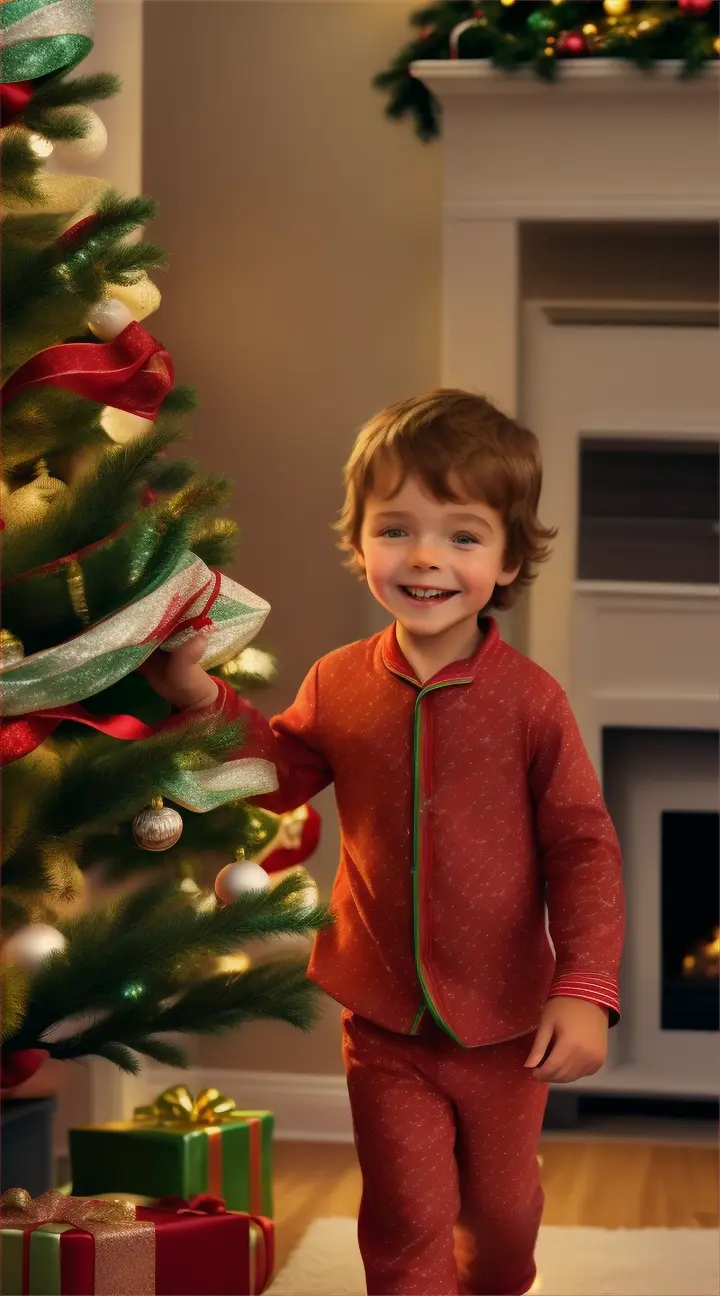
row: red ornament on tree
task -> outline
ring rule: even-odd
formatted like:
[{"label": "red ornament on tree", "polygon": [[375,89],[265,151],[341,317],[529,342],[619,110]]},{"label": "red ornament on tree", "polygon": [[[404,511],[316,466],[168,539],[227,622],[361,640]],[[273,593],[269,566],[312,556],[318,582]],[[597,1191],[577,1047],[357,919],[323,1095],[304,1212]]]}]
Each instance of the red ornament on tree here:
[{"label": "red ornament on tree", "polygon": [[713,0],[678,0],[680,10],[689,16],[701,16],[709,11]]},{"label": "red ornament on tree", "polygon": [[587,52],[587,44],[584,35],[580,32],[570,32],[568,33],[562,33],[558,38],[556,45],[556,53],[574,57],[579,56]]}]

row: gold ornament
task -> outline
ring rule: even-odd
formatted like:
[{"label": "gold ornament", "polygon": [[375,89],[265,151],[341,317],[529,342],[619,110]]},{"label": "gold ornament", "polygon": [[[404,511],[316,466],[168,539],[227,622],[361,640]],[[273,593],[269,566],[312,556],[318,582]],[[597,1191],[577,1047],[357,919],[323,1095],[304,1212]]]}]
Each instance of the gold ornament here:
[{"label": "gold ornament", "polygon": [[72,608],[84,628],[90,625],[90,618],[87,604],[83,572],[80,564],[77,560],[73,560],[66,565],[66,581]]},{"label": "gold ornament", "polygon": [[35,479],[11,493],[4,504],[5,520],[21,525],[36,520],[67,491],[67,487],[64,482],[49,475],[46,461],[40,458],[35,467]]},{"label": "gold ornament", "polygon": [[720,36],[716,36],[713,41],[713,48],[715,53],[720,54]]},{"label": "gold ornament", "polygon": [[179,881],[177,889],[181,897],[189,903],[199,913],[213,911],[217,905],[215,894],[201,888],[195,880],[189,867],[184,865],[184,874]]},{"label": "gold ornament", "polygon": [[0,668],[5,668],[15,664],[24,658],[24,647],[20,639],[7,629],[2,629],[0,632]]},{"label": "gold ornament", "polygon": [[587,37],[591,37],[597,35],[598,28],[592,23],[588,23],[583,26],[582,30],[583,34]]},{"label": "gold ornament", "polygon": [[158,309],[161,303],[161,295],[159,290],[147,274],[143,273],[142,277],[135,283],[128,285],[121,285],[113,284],[108,292],[111,297],[125,305],[137,321],[143,320]]},{"label": "gold ornament", "polygon": [[179,812],[164,805],[162,797],[157,796],[152,799],[151,806],[138,813],[133,820],[132,829],[135,842],[141,848],[149,851],[158,852],[167,850],[176,844],[182,834],[183,822]]},{"label": "gold ornament", "polygon": [[630,7],[630,0],[603,0],[603,6],[606,13],[614,17],[620,16],[626,13]]}]

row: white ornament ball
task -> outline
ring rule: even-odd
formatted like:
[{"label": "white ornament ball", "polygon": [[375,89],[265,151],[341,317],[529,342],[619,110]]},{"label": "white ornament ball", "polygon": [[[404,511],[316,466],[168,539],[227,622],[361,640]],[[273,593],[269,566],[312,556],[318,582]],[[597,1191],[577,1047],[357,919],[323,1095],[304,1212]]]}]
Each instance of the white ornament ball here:
[{"label": "white ornament ball", "polygon": [[230,904],[241,897],[253,891],[263,891],[268,889],[270,885],[270,877],[261,866],[253,861],[247,860],[240,860],[225,866],[215,878],[215,892],[219,900],[223,903]]},{"label": "white ornament ball", "polygon": [[114,340],[133,320],[132,314],[125,304],[113,298],[108,298],[96,304],[89,313],[87,320],[88,326],[94,334],[102,340],[107,341]]},{"label": "white ornament ball", "polygon": [[2,943],[2,962],[9,962],[21,966],[30,972],[36,971],[45,959],[54,953],[63,951],[66,946],[65,937],[56,929],[46,923],[32,923],[17,930]]},{"label": "white ornament ball", "polygon": [[154,426],[154,422],[127,411],[121,410],[111,406],[106,406],[100,417],[100,424],[108,436],[117,444],[125,444],[151,431]]},{"label": "white ornament ball", "polygon": [[55,141],[55,152],[59,161],[74,166],[81,163],[90,163],[99,159],[105,152],[108,138],[105,126],[98,114],[88,107],[73,110],[73,115],[82,114],[87,127],[85,135],[80,139]]}]

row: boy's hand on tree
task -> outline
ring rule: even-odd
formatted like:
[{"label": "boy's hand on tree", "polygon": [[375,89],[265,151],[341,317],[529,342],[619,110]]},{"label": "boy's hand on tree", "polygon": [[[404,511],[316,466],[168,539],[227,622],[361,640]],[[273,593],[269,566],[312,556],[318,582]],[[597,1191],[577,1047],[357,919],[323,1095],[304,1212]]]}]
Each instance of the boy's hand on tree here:
[{"label": "boy's hand on tree", "polygon": [[533,1069],[533,1077],[543,1082],[569,1083],[582,1077],[594,1074],[603,1066],[607,1056],[608,1034],[608,1013],[606,1009],[592,1002],[567,996],[555,996],[548,1000],[530,1053],[524,1066]]},{"label": "boy's hand on tree", "polygon": [[205,639],[198,634],[170,653],[160,650],[153,653],[139,670],[157,694],[173,705],[183,710],[195,710],[206,709],[214,704],[218,695],[218,685],[199,663],[205,649]]}]

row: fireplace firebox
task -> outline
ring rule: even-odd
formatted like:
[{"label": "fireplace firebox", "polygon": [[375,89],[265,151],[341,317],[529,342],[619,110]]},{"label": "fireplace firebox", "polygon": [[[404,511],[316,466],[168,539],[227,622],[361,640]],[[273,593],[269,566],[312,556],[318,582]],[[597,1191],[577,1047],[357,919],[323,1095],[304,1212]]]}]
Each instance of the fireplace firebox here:
[{"label": "fireplace firebox", "polygon": [[720,878],[718,872],[720,853],[720,817],[717,813],[664,811],[661,817],[661,979],[661,1025],[663,1030],[715,1031],[720,1027]]}]

